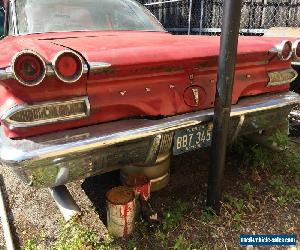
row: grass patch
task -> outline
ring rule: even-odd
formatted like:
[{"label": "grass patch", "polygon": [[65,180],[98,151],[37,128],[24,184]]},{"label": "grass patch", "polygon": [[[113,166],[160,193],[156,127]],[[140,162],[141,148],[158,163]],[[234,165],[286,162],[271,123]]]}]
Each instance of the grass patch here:
[{"label": "grass patch", "polygon": [[26,242],[24,249],[27,250],[38,250],[40,249],[39,244],[36,240],[30,240]]},{"label": "grass patch", "polygon": [[270,139],[270,143],[274,143],[278,146],[283,149],[287,149],[288,147],[289,142],[289,138],[287,134],[280,131],[281,130],[277,130],[271,135]]},{"label": "grass patch", "polygon": [[191,245],[181,234],[175,241],[175,243],[173,249],[176,250],[189,250],[191,249]]},{"label": "grass patch", "polygon": [[[245,172],[244,170],[249,168],[263,172],[272,175],[276,175],[280,174],[289,175],[300,181],[300,148],[298,147],[292,146],[287,135],[283,133],[277,132],[270,137],[270,141],[275,142],[277,146],[283,149],[285,149],[280,152],[274,152],[269,149],[261,147],[255,144],[249,144],[246,140],[242,138],[238,138],[233,144],[229,146],[228,150],[230,155],[234,157],[232,160],[234,165],[238,168]],[[246,186],[242,189],[249,195],[254,191],[249,189],[249,183],[247,188]]]},{"label": "grass patch", "polygon": [[[170,244],[170,235],[176,228],[180,226],[182,222],[184,217],[184,213],[186,212],[187,208],[187,204],[183,202],[179,199],[175,204],[173,208],[165,212],[162,219],[161,225],[157,226],[155,232],[155,237],[159,244],[159,246],[156,246],[162,249],[168,249]],[[178,238],[178,240],[177,245],[175,241],[176,248],[177,247],[178,247],[185,243],[184,238]]]},{"label": "grass patch", "polygon": [[245,194],[250,198],[252,197],[255,191],[256,190],[254,186],[248,182],[243,184],[242,185],[242,189]]},{"label": "grass patch", "polygon": [[228,219],[232,221],[236,229],[239,230],[241,227],[242,219],[246,205],[245,207],[245,202],[243,199],[232,196],[228,194],[227,193],[224,197],[224,201],[223,208],[224,208],[226,212],[225,214],[228,218]]},{"label": "grass patch", "polygon": [[46,249],[53,250],[79,250],[84,249],[107,250],[112,250],[113,248],[112,244],[113,240],[108,235],[105,239],[101,239],[96,232],[80,224],[77,218],[76,220],[71,221],[62,225],[57,239],[52,245],[47,247],[43,246],[41,240],[37,239],[38,240],[30,240],[26,242],[25,246],[25,250],[42,250]]},{"label": "grass patch", "polygon": [[271,186],[274,191],[274,193],[273,191],[276,200],[279,205],[284,206],[288,203],[296,200],[300,200],[300,188],[299,190],[298,186],[291,186],[286,182],[282,176],[274,176],[273,178],[268,181],[269,185]]},{"label": "grass patch", "polygon": [[[289,203],[300,199],[300,191],[298,187],[300,184],[300,147],[291,144],[287,135],[278,131],[277,131],[272,135],[270,136],[270,140],[283,149],[281,152],[275,152],[257,145],[250,145],[244,139],[239,138],[229,149],[233,155],[237,155],[237,159],[243,160],[243,166],[264,175],[267,180],[266,182],[273,197],[280,206],[284,206]],[[248,197],[252,197],[255,191],[255,186],[248,182],[242,185],[242,190]],[[232,205],[239,205],[231,198],[228,202]],[[237,167],[240,167],[240,163],[234,162],[237,163]],[[239,210],[237,206],[236,207],[237,211]]]},{"label": "grass patch", "polygon": [[207,208],[203,210],[201,214],[201,220],[205,223],[209,223],[214,222],[217,216],[216,215],[213,209],[211,208]]},{"label": "grass patch", "polygon": [[176,202],[174,208],[171,210],[164,213],[163,221],[162,222],[163,230],[168,232],[169,231],[180,225],[181,222],[183,218],[184,212],[186,211],[187,207],[187,205],[179,200],[179,201]]}]

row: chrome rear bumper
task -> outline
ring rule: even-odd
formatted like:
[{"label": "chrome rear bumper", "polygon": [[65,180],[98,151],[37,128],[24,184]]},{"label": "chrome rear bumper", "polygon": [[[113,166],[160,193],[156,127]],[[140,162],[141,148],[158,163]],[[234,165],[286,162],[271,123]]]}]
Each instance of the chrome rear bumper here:
[{"label": "chrome rear bumper", "polygon": [[[50,187],[64,184],[71,181],[114,170],[130,164],[149,166],[153,165],[158,157],[170,152],[172,145],[174,131],[213,120],[213,109],[200,111],[156,120],[140,119],[134,119],[123,121],[119,121],[59,132],[21,140],[12,140],[4,136],[2,130],[0,134],[0,158],[2,163],[12,168],[28,184],[39,187],[46,186]],[[276,127],[287,122],[287,117],[292,107],[300,102],[300,95],[290,92],[285,93],[273,94],[245,98],[232,107],[231,117],[230,136],[233,137],[239,134],[247,134]]]}]

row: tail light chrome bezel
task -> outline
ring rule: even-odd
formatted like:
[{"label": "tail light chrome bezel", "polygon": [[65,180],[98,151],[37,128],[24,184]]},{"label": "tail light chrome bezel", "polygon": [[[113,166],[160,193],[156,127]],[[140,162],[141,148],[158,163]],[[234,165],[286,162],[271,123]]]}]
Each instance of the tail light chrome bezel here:
[{"label": "tail light chrome bezel", "polygon": [[[73,51],[69,50],[63,50],[56,54],[52,61],[52,67],[57,78],[62,81],[62,82],[71,84],[76,82],[81,78],[84,73],[85,69],[85,64],[83,58],[77,53]],[[77,58],[80,63],[81,68],[77,75],[75,77],[71,79],[67,79],[67,78],[62,76],[59,72],[57,72],[56,64],[58,59],[65,54],[71,54]]]},{"label": "tail light chrome bezel", "polygon": [[[59,101],[36,103],[31,105],[29,104],[22,104],[14,106],[2,115],[1,120],[4,124],[8,125],[9,129],[20,128],[26,128],[39,126],[61,122],[71,121],[75,120],[84,119],[90,115],[90,103],[88,97],[78,97],[72,99]],[[33,109],[37,109],[36,113],[39,119],[35,119],[27,121],[17,121],[11,118],[15,115],[20,112],[29,112],[35,110]],[[73,105],[82,104],[84,109],[80,112],[65,114],[66,108],[69,105]],[[46,112],[51,112],[51,108],[57,112],[58,114],[57,116],[47,118],[46,116],[51,114]],[[64,109],[60,111],[65,113],[63,115],[59,115],[59,110],[59,106],[64,106]],[[69,113],[71,109],[68,108]]]},{"label": "tail light chrome bezel", "polygon": [[[34,51],[30,50],[23,50],[14,55],[14,56],[11,63],[11,70],[13,78],[15,79],[21,84],[25,86],[31,87],[39,85],[45,78],[47,74],[47,68],[46,63],[43,57],[38,53]],[[16,73],[15,66],[15,64],[17,60],[20,56],[26,55],[27,54],[32,55],[38,58],[42,64],[43,69],[43,73],[39,79],[35,82],[33,83],[29,83],[20,78]]]},{"label": "tail light chrome bezel", "polygon": [[[293,53],[292,46],[293,48],[292,42],[288,40],[285,40],[280,43],[280,44],[276,46],[276,51],[278,54],[279,59],[283,61],[287,61],[287,60],[291,59]],[[289,47],[290,47],[290,51],[288,56],[286,57],[285,58],[283,54],[284,48],[287,43],[288,43]]]},{"label": "tail light chrome bezel", "polygon": [[298,75],[297,71],[291,68],[290,69],[286,69],[277,71],[272,71],[268,72],[269,81],[267,87],[272,87],[276,86],[289,84],[296,80],[296,79],[298,76]]},{"label": "tail light chrome bezel", "polygon": [[297,54],[298,46],[300,46],[300,39],[297,39],[293,44],[292,48],[293,58],[296,59],[300,59],[300,53],[299,55]]}]

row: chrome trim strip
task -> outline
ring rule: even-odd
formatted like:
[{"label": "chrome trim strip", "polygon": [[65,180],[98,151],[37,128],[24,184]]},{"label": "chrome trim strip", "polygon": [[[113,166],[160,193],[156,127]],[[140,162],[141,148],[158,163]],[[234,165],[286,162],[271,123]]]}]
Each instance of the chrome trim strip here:
[{"label": "chrome trim strip", "polygon": [[12,68],[10,67],[6,67],[8,68],[2,69],[0,71],[0,80],[3,80],[14,79],[14,74],[13,76]]},{"label": "chrome trim strip", "polygon": [[[207,122],[212,120],[214,113],[213,109],[209,109],[156,120],[138,119],[133,119],[108,123],[63,131],[22,140],[12,140],[6,137],[2,133],[1,140],[0,158],[2,162],[10,165],[19,167],[28,164],[32,164],[35,162],[53,158],[58,159],[64,159],[67,155],[72,156],[75,154],[86,154],[92,151],[101,149],[121,143],[127,143],[148,138],[173,131]],[[238,105],[232,105],[231,118],[237,118],[243,115],[247,118],[247,116],[258,112],[274,110],[282,108],[288,109],[300,103],[300,95],[292,92],[286,92],[245,98],[240,101]],[[80,140],[78,135],[84,135]]]},{"label": "chrome trim strip", "polygon": [[[292,83],[294,81],[295,81],[298,76],[298,74],[296,70],[292,69],[288,69],[284,70],[268,72],[269,80],[267,87],[271,87],[281,85]],[[272,74],[280,74],[283,73],[292,73],[294,76],[292,78],[283,80],[281,81],[272,81]]]},{"label": "chrome trim strip", "polygon": [[153,139],[149,148],[148,153],[147,151],[147,156],[145,160],[145,164],[147,165],[151,165],[151,163],[155,162],[157,158],[159,151],[160,146],[162,138],[162,135],[155,135]]},{"label": "chrome trim strip", "polygon": [[55,74],[54,70],[52,66],[52,64],[46,64],[46,76],[54,76]]},{"label": "chrome trim strip", "polygon": [[238,124],[234,133],[231,138],[232,143],[238,136],[244,123],[245,119],[245,115],[242,115],[238,118],[240,118]]},{"label": "chrome trim strip", "polygon": [[111,64],[106,62],[89,62],[90,69],[90,73],[91,72],[95,73],[99,71],[101,72],[104,69],[110,68],[111,66]]},{"label": "chrome trim strip", "polygon": [[86,64],[84,64],[83,69],[83,74],[86,74],[88,71],[88,65]]},{"label": "chrome trim strip", "polygon": [[[36,103],[32,105],[26,104],[21,105],[17,105],[8,110],[5,114],[2,115],[1,120],[3,122],[8,125],[10,129],[17,128],[27,128],[59,122],[68,121],[81,119],[89,116],[90,114],[90,104],[88,98],[89,97],[78,97],[80,98],[75,98],[70,100],[50,102]],[[84,102],[86,107],[86,111],[80,114],[73,115],[61,117],[58,117],[50,119],[46,119],[33,122],[17,122],[10,119],[11,116],[17,112],[23,110],[29,110],[36,107],[43,107],[59,105],[66,105],[74,103],[78,103],[80,102]]]},{"label": "chrome trim strip", "polygon": [[[68,83],[74,83],[78,81],[82,76],[83,74],[86,70],[85,64],[82,57],[77,53],[71,50],[63,50],[59,52],[55,55],[55,56],[52,61],[52,66],[55,74],[58,78],[59,79],[63,82]],[[78,58],[81,63],[81,69],[77,76],[74,78],[69,80],[61,76],[57,71],[55,66],[58,59],[60,57],[65,54],[72,54],[76,57]]]},{"label": "chrome trim strip", "polygon": [[[293,53],[292,48],[292,42],[288,40],[283,40],[280,44],[276,45],[273,49],[270,50],[270,53],[277,53],[277,56],[278,54],[279,59],[284,61],[289,60],[292,56]],[[289,57],[284,58],[282,54],[284,47],[286,43],[289,43],[291,50],[288,56]]]},{"label": "chrome trim strip", "polygon": [[[11,65],[13,77],[21,84],[26,86],[31,87],[38,85],[43,81],[46,75],[46,64],[44,59],[41,55],[34,51],[30,50],[23,50],[14,55],[14,56],[12,59]],[[43,75],[33,84],[29,84],[22,79],[17,76],[14,69],[16,60],[21,56],[25,54],[31,54],[35,56],[42,62],[43,68]]]},{"label": "chrome trim strip", "polygon": [[296,66],[300,66],[300,62],[298,61],[296,62],[292,62],[292,65]]},{"label": "chrome trim strip", "polygon": [[300,55],[297,55],[297,48],[300,43],[300,39],[298,39],[293,43],[292,50],[293,54],[293,58],[296,60],[300,58]]}]

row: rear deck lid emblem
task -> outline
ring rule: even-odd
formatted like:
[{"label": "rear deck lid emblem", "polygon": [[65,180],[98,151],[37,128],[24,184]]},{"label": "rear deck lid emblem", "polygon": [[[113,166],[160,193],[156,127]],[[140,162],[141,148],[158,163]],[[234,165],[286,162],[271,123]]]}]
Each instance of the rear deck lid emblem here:
[{"label": "rear deck lid emblem", "polygon": [[184,92],[184,100],[187,105],[193,107],[199,107],[204,104],[205,98],[205,93],[204,89],[199,86],[195,85],[192,86],[187,88],[186,88]]},{"label": "rear deck lid emblem", "polygon": [[199,90],[196,88],[192,88],[192,91],[194,96],[194,100],[197,105],[199,104]]}]

